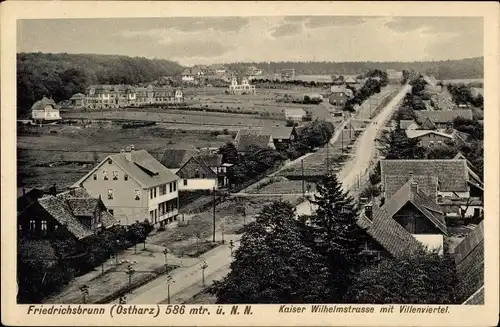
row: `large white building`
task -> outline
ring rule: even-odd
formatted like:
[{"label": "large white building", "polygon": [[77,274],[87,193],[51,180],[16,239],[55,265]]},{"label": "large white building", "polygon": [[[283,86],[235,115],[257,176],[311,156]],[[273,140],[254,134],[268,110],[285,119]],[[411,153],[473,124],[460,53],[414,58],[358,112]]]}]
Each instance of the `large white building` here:
[{"label": "large white building", "polygon": [[139,221],[147,220],[156,225],[163,225],[175,219],[178,214],[179,204],[178,191],[179,187],[178,182],[180,178],[165,167],[145,150],[128,150],[121,153],[109,156],[100,163],[91,171],[76,183],[72,187],[82,187],[93,197],[101,197],[103,202],[116,219],[123,225],[129,225]]},{"label": "large white building", "polygon": [[250,84],[248,79],[244,77],[241,81],[241,84],[238,83],[238,79],[235,77],[233,77],[229,86],[229,93],[232,94],[255,94],[255,86]]}]

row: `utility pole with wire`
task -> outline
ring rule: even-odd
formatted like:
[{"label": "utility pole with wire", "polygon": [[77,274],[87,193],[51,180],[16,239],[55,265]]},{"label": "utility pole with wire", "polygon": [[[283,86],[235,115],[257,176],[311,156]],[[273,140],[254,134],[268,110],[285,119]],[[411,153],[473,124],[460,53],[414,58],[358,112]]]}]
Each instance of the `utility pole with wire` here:
[{"label": "utility pole with wire", "polygon": [[214,244],[216,240],[215,234],[216,228],[216,191],[214,186],[213,188],[213,240]]},{"label": "utility pole with wire", "polygon": [[301,167],[302,183],[302,191],[304,197],[305,194],[305,184],[304,175],[304,171],[303,158],[301,161]]}]

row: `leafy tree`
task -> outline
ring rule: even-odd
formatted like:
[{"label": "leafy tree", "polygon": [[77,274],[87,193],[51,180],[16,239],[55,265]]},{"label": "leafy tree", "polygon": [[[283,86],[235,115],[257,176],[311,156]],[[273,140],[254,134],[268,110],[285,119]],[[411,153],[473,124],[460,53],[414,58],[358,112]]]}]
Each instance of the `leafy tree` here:
[{"label": "leafy tree", "polygon": [[227,163],[234,164],[238,163],[238,153],[233,143],[227,143],[219,148],[219,154],[222,154],[222,162]]},{"label": "leafy tree", "polygon": [[333,135],[334,127],[331,122],[316,120],[311,123],[305,126],[301,131],[298,136],[298,141],[312,148],[319,147],[329,142],[329,141]]},{"label": "leafy tree", "polygon": [[459,131],[469,134],[470,134],[472,139],[475,140],[483,140],[484,138],[484,129],[483,125],[479,123],[480,122],[476,119],[471,120],[458,116],[460,117],[456,117],[453,121],[453,127]]},{"label": "leafy tree", "polygon": [[231,265],[231,272],[221,281],[216,281],[210,289],[210,293],[217,295],[217,302],[222,304],[235,303],[321,303],[326,301],[325,289],[330,279],[328,271],[321,256],[304,244],[298,223],[294,218],[295,213],[292,205],[284,202],[275,202],[263,208],[255,222],[248,224],[241,240],[240,246],[235,252],[235,258]]},{"label": "leafy tree", "polygon": [[434,252],[426,252],[422,250],[418,254],[409,256],[402,259],[384,259],[378,263],[373,264],[360,271],[355,281],[351,286],[346,296],[351,302],[358,303],[383,304],[391,303],[406,304],[457,304],[456,297],[454,293],[458,281],[453,260],[447,256],[441,256]]},{"label": "leafy tree", "polygon": [[418,141],[415,139],[409,139],[406,134],[405,130],[397,129],[391,132],[387,140],[386,140],[388,147],[384,152],[387,159],[423,159],[425,156],[425,152],[424,148],[418,146]]},{"label": "leafy tree", "polygon": [[359,253],[364,242],[364,233],[356,223],[358,214],[354,201],[347,193],[342,190],[342,185],[338,180],[336,175],[327,175],[317,183],[316,187],[317,193],[311,201],[317,208],[315,214],[311,216],[311,230],[314,240],[314,247],[318,252],[326,257],[332,278],[330,281],[329,294],[330,300],[335,303],[342,300],[345,292],[352,281],[355,271],[360,264],[358,253]]}]

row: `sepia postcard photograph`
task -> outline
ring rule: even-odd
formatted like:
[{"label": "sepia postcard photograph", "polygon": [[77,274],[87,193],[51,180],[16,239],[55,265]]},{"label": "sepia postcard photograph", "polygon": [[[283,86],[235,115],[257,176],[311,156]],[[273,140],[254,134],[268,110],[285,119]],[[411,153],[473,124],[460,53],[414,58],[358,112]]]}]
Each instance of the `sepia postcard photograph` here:
[{"label": "sepia postcard photograph", "polygon": [[2,323],[12,325],[311,325],[494,325],[498,322],[499,146],[499,7],[497,3],[433,2],[230,2],[6,1],[0,8],[2,20],[2,303]]}]

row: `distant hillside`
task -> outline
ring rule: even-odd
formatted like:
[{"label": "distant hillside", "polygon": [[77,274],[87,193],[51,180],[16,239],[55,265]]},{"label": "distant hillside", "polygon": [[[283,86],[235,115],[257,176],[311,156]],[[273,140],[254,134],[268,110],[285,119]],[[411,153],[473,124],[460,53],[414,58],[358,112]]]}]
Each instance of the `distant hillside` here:
[{"label": "distant hillside", "polygon": [[184,68],[175,62],[164,60],[152,60],[144,58],[113,55],[80,54],[18,53],[17,57],[17,98],[18,114],[26,113],[30,108],[32,104],[43,96],[52,96],[55,101],[59,101],[70,98],[74,93],[84,92],[87,86],[94,84],[136,84],[143,82],[153,81],[161,76],[178,74]]},{"label": "distant hillside", "polygon": [[231,69],[240,70],[250,66],[255,66],[267,72],[275,72],[281,69],[294,68],[296,74],[325,75],[341,74],[352,75],[360,74],[372,69],[377,69],[384,70],[388,69],[403,70],[412,70],[423,73],[433,75],[438,79],[454,79],[477,78],[483,78],[483,57],[467,59],[439,61],[417,62],[269,62],[253,62],[231,63],[226,65]]}]

